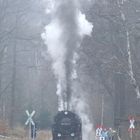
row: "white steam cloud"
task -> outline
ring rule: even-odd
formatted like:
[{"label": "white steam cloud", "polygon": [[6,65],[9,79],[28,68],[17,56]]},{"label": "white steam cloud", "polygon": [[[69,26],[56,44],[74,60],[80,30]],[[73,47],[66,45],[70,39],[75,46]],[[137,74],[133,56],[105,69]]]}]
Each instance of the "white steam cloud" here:
[{"label": "white steam cloud", "polygon": [[86,16],[79,11],[78,16],[78,23],[79,31],[78,31],[80,36],[83,37],[85,35],[91,36],[93,26],[92,23],[91,23],[86,20]]},{"label": "white steam cloud", "polygon": [[82,123],[83,129],[82,127],[83,137],[82,135],[83,139],[84,140],[94,140],[94,137],[93,126],[89,119],[87,110],[89,110],[88,105],[87,105],[85,100],[83,98],[79,97],[73,97],[72,100],[72,105],[74,106],[75,110],[81,118],[82,119]]},{"label": "white steam cloud", "polygon": [[[81,89],[80,87],[80,90],[76,90],[79,88],[77,84],[76,83],[73,87],[73,93],[72,95],[71,106],[81,118],[82,120],[82,124],[83,140],[93,140],[95,136],[94,132],[93,131],[93,126],[89,118],[87,110],[89,110],[89,106],[88,105],[84,99],[83,95],[84,95],[82,91],[80,91]],[[85,15],[83,14],[79,11],[78,14],[77,18],[78,20],[78,33],[81,37],[81,39],[86,35],[91,36],[92,31],[93,27],[92,23],[88,22]],[[78,75],[76,69],[76,65],[79,58],[79,56],[77,52],[75,52],[73,58],[73,68],[72,79],[74,80],[78,78]],[[82,95],[80,95],[76,96],[78,92],[79,93]]]},{"label": "white steam cloud", "polygon": [[50,24],[45,27],[45,31],[42,35],[43,40],[44,40],[46,45],[47,45],[48,52],[52,58],[53,62],[53,70],[56,77],[58,81],[57,87],[57,91],[56,94],[58,95],[59,107],[59,111],[64,110],[64,104],[63,97],[62,93],[67,89],[64,88],[66,88],[64,83],[66,83],[65,78],[66,73],[65,70],[65,63],[64,65],[66,49],[61,39],[62,33],[62,29],[60,28],[59,21],[57,20],[53,20]]}]

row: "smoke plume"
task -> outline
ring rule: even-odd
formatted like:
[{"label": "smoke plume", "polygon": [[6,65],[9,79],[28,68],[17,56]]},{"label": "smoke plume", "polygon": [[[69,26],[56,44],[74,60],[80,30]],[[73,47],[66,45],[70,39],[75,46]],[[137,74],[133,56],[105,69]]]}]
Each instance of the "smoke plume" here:
[{"label": "smoke plume", "polygon": [[48,51],[52,58],[53,62],[53,70],[58,82],[57,87],[57,92],[59,103],[59,110],[67,109],[70,99],[72,91],[71,87],[73,87],[71,83],[72,79],[73,64],[72,62],[74,53],[76,49],[80,43],[81,40],[84,35],[89,35],[92,30],[92,24],[91,24],[86,20],[85,15],[84,15],[78,10],[77,5],[77,1],[73,0],[62,0],[56,1],[52,0],[54,1],[50,1],[51,5],[48,10],[45,11],[50,14],[52,10],[52,20],[50,24],[45,27],[45,31],[42,35],[43,41],[44,39],[46,46],[47,44]]},{"label": "smoke plume", "polygon": [[[74,109],[79,115],[82,119],[83,127],[83,134],[84,140],[88,140],[89,138],[89,134],[92,130],[92,126],[90,121],[86,112],[87,108],[86,102],[82,99],[86,98],[81,95],[78,99],[75,94],[73,84],[74,84],[73,80],[77,80],[78,76],[76,69],[76,64],[79,57],[77,50],[80,46],[80,44],[82,40],[85,35],[89,35],[90,36],[92,31],[93,25],[89,22],[86,19],[86,15],[82,14],[78,7],[79,3],[78,4],[78,0],[49,0],[50,6],[46,9],[46,13],[51,15],[52,21],[45,27],[45,31],[42,35],[42,37],[47,47],[48,52],[52,58],[53,62],[53,70],[57,80],[57,91],[56,93],[58,97],[58,109],[59,111],[67,109],[69,109],[69,104],[71,104],[72,110],[74,105]],[[75,89],[75,91],[81,93],[81,92]]]}]

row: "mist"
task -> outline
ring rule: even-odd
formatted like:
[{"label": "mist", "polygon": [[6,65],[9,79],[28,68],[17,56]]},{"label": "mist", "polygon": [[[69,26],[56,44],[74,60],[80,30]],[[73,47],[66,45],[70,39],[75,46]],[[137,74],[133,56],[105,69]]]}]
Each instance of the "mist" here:
[{"label": "mist", "polygon": [[30,113],[35,110],[33,121],[37,123],[39,129],[37,131],[37,139],[47,139],[46,136],[50,136],[50,130],[55,116],[59,111],[68,110],[75,113],[82,119],[83,127],[83,140],[97,139],[96,129],[101,126],[108,131],[112,129],[114,139],[139,139],[140,135],[140,127],[134,123],[135,130],[132,136],[128,131],[130,123],[129,116],[133,117],[136,123],[139,122],[140,107],[140,100],[139,102],[140,93],[139,89],[140,85],[140,28],[139,20],[140,14],[140,0],[131,1],[127,0],[117,0],[115,1],[105,0],[25,0],[1,0],[0,3],[0,133],[3,138],[27,139],[28,126],[24,126],[28,117],[25,111],[28,110]]}]

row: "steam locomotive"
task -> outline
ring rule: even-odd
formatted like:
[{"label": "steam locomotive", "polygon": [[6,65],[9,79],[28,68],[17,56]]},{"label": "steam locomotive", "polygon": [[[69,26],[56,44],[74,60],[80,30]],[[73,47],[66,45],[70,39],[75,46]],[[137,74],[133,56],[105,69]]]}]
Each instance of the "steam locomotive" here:
[{"label": "steam locomotive", "polygon": [[54,119],[54,123],[52,127],[52,132],[53,140],[82,140],[82,126],[81,119],[74,113],[70,111],[62,111],[58,112]]}]

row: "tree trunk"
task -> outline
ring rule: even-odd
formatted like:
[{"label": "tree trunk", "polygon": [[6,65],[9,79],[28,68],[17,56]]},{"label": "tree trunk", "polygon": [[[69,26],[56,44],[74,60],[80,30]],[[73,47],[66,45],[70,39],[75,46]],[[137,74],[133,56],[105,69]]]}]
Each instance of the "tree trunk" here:
[{"label": "tree trunk", "polygon": [[122,119],[123,119],[125,112],[125,82],[123,74],[119,73],[116,73],[114,76],[114,84],[115,82],[114,88],[115,92],[114,101],[114,125],[116,129],[119,129],[119,125],[120,125]]},{"label": "tree trunk", "polygon": [[13,66],[12,81],[11,96],[11,108],[10,123],[10,127],[13,128],[14,124],[15,119],[14,121],[15,109],[15,96],[16,82],[16,42],[15,40],[15,45],[13,47]]}]

